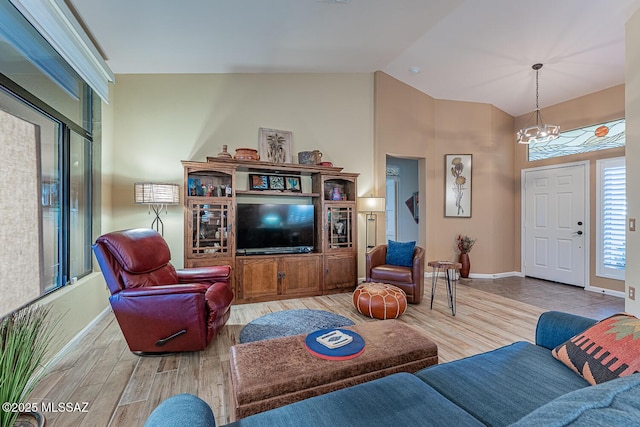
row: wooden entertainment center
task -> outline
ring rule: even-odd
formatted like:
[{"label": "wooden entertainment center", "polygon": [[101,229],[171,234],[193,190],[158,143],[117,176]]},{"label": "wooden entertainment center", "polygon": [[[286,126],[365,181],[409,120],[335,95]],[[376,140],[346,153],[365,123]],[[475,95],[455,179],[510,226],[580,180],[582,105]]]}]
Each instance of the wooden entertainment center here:
[{"label": "wooden entertainment center", "polygon": [[[328,294],[353,290],[357,283],[357,178],[359,174],[342,172],[342,168],[208,157],[206,162],[182,161],[184,173],[185,233],[184,264],[186,268],[216,265],[232,265],[232,284],[236,303],[245,303]],[[256,255],[246,255],[237,251],[236,242],[237,220],[237,205],[244,203],[275,204],[308,204],[314,206],[314,242],[312,250],[306,249],[301,253],[283,253]]]}]

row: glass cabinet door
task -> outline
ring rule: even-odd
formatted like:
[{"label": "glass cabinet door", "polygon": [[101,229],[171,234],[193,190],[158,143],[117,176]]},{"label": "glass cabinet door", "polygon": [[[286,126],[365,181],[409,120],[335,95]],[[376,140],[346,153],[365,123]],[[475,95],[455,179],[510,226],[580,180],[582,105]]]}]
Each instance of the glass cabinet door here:
[{"label": "glass cabinet door", "polygon": [[191,253],[192,256],[228,256],[231,251],[230,244],[231,240],[229,234],[231,232],[230,228],[229,219],[230,211],[228,203],[220,203],[219,200],[210,199],[208,200],[199,200],[196,202],[190,202],[188,207],[191,213],[190,219]]},{"label": "glass cabinet door", "polygon": [[327,207],[326,226],[327,240],[327,250],[344,249],[350,249],[354,247],[354,240],[353,236],[354,232],[354,207],[351,205],[337,205]]}]

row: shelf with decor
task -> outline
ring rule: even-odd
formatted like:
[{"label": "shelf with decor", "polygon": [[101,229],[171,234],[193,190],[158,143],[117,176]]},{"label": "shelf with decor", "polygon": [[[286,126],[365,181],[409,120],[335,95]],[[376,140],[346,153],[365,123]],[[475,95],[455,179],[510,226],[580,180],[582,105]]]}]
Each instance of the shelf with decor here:
[{"label": "shelf with decor", "polygon": [[[226,264],[232,265],[232,283],[236,303],[256,302],[353,290],[357,283],[357,212],[356,203],[358,174],[342,172],[342,168],[313,165],[286,164],[208,157],[206,162],[182,161],[185,173],[185,267]],[[286,227],[295,231],[296,239],[306,233],[307,238],[291,243],[278,243],[295,245],[290,248],[275,247],[273,253],[248,250],[253,240],[264,240],[270,244],[278,239],[275,234],[269,234],[269,221],[275,221],[273,213],[289,218]],[[288,209],[279,209],[288,204]]]},{"label": "shelf with decor", "polygon": [[279,191],[275,190],[273,191],[265,190],[267,191],[253,190],[236,190],[236,195],[265,196],[272,196],[295,197],[320,197],[320,193],[312,193],[290,192]]}]

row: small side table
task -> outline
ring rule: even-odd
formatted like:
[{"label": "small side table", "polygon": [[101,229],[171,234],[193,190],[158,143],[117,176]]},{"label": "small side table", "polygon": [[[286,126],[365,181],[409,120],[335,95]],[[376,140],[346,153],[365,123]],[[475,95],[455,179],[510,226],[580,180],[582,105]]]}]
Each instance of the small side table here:
[{"label": "small side table", "polygon": [[[456,296],[457,274],[458,270],[462,267],[462,264],[457,262],[443,261],[429,261],[427,265],[433,268],[432,281],[431,308],[432,310],[436,287],[436,286],[440,271],[443,270],[445,274],[447,290],[448,304],[452,311],[452,315],[455,316],[456,310]],[[451,274],[453,270],[453,279]]]}]

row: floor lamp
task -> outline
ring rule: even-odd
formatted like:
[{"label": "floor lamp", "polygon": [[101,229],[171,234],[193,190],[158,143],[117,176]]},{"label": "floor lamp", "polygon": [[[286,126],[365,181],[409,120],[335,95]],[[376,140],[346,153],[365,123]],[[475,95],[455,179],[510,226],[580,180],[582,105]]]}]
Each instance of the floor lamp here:
[{"label": "floor lamp", "polygon": [[[382,197],[362,197],[358,198],[358,211],[366,213],[366,226],[365,230],[366,240],[366,245],[367,249],[375,247],[377,243],[377,216],[374,212],[385,212],[386,200]],[[369,244],[369,229],[370,223],[374,230],[373,246]]]},{"label": "floor lamp", "polygon": [[153,210],[155,217],[151,225],[152,230],[154,228],[163,235],[164,233],[164,225],[160,217],[162,209],[166,210],[168,205],[177,205],[179,202],[179,184],[157,183],[134,183],[134,199],[136,204],[149,204],[149,213]]}]

